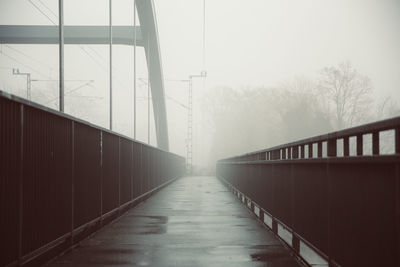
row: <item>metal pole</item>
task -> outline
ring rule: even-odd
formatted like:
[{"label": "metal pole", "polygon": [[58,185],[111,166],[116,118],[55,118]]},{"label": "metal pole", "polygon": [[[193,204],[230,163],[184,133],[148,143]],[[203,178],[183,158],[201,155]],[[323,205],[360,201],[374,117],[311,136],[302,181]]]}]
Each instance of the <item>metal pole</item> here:
[{"label": "metal pole", "polygon": [[27,80],[27,88],[26,95],[28,100],[30,101],[31,99],[31,74],[29,73],[22,73],[18,70],[20,69],[13,68],[12,70],[12,74],[15,75],[25,75]]},{"label": "metal pole", "polygon": [[31,100],[31,76],[29,72],[27,75],[27,96],[28,100]]},{"label": "metal pole", "polygon": [[148,97],[148,138],[147,138],[148,140],[148,144],[150,144],[150,83],[148,80],[148,93],[147,91]]},{"label": "metal pole", "polygon": [[206,0],[203,0],[203,70],[205,70],[205,42],[206,26],[205,22],[206,16]]},{"label": "metal pole", "polygon": [[[150,69],[152,68],[148,68],[148,80],[147,84],[148,88],[148,121],[148,144],[150,144]],[[150,54],[149,41],[149,37],[148,35],[147,40],[148,62],[150,62]]]},{"label": "metal pole", "polygon": [[64,16],[63,11],[63,0],[59,0],[59,110],[64,113],[64,38],[63,19]]},{"label": "metal pole", "polygon": [[109,42],[109,70],[110,88],[110,107],[109,116],[110,121],[109,122],[110,126],[109,126],[111,131],[112,129],[112,0],[109,0]]},{"label": "metal pole", "polygon": [[134,0],[134,138],[136,141],[136,123],[137,125],[136,114],[137,107],[136,86],[136,38],[137,40],[136,31],[136,0]]},{"label": "metal pole", "polygon": [[189,93],[188,100],[189,104],[188,117],[188,122],[187,141],[187,170],[188,174],[192,174],[193,168],[193,78],[194,78],[198,77],[203,78],[207,77],[207,72],[203,70],[200,74],[196,75],[190,75],[189,78]]},{"label": "metal pole", "polygon": [[193,146],[192,125],[193,120],[192,118],[193,114],[192,95],[192,76],[190,76],[189,79],[189,84],[188,103],[188,121],[187,140],[187,170],[188,174],[192,174],[192,150]]}]

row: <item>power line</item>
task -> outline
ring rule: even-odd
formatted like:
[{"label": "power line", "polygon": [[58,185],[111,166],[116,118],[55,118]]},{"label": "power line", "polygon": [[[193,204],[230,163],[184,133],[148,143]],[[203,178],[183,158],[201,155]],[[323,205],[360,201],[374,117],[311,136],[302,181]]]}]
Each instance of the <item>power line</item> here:
[{"label": "power line", "polygon": [[[88,86],[93,82],[91,81],[88,82],[82,85],[76,87],[66,92],[65,95],[69,94],[78,90],[86,86]],[[59,97],[57,97],[53,99],[48,101],[48,102],[45,103],[45,105],[50,104],[50,103],[59,99]]]},{"label": "power line", "polygon": [[46,5],[43,1],[39,0],[36,0],[39,2],[49,11],[57,18],[58,18],[58,13],[57,15],[54,11],[53,13],[53,10]]},{"label": "power line", "polygon": [[182,107],[186,109],[189,109],[189,107],[181,103],[177,100],[173,98],[168,95],[165,94],[166,97]]},{"label": "power line", "polygon": [[[107,72],[108,72],[108,69],[103,66],[102,65],[101,63],[94,59],[95,58],[91,55],[90,55],[88,51],[86,51],[82,45],[79,45],[79,48],[86,54],[99,66],[104,70]],[[29,4],[30,3],[43,15],[51,22],[55,25],[57,25],[43,10],[32,2],[32,0],[29,0]],[[42,2],[41,2],[46,8],[46,9],[50,10],[51,13],[53,13],[49,7]]]},{"label": "power line", "polygon": [[46,77],[51,78],[51,77],[38,71],[35,69],[23,63],[17,59],[3,52],[0,54],[2,55],[9,58],[10,59],[26,67],[27,68],[28,68],[34,72],[35,72],[40,75]]},{"label": "power line", "polygon": [[[99,62],[95,57],[86,50],[86,48],[90,49],[97,57],[105,63],[107,63],[107,60],[95,49],[89,46],[86,47],[82,45],[77,46],[91,59],[93,60],[95,64],[99,66],[102,70],[108,73],[108,67],[104,66],[103,63]],[[56,23],[39,7],[32,2],[32,0],[29,0],[30,3],[42,14],[51,22],[55,25],[57,26],[57,23]],[[57,16],[45,3],[40,0],[36,0],[38,1],[48,10],[57,17]],[[114,80],[118,82],[121,86],[126,87],[128,87],[118,79],[114,77],[115,78]],[[112,67],[113,71],[118,72],[118,69],[114,66]]]},{"label": "power line", "polygon": [[83,51],[97,64],[100,68],[106,72],[108,72],[108,71],[107,67],[104,67],[101,63],[97,61],[98,60],[94,58],[91,54],[87,52],[84,46],[79,46],[82,50]]},{"label": "power line", "polygon": [[47,64],[43,62],[32,57],[18,49],[11,46],[7,44],[4,44],[4,46],[24,56],[30,59],[31,59],[31,60],[43,65],[44,66],[48,67],[49,69],[53,70],[54,68]]},{"label": "power line", "polygon": [[88,46],[87,48],[94,52],[106,65],[108,63],[106,59],[96,50],[92,47]]},{"label": "power line", "polygon": [[29,0],[29,3],[38,11],[43,15],[50,21],[55,25],[57,24],[44,12],[34,3],[33,2],[32,0]]}]

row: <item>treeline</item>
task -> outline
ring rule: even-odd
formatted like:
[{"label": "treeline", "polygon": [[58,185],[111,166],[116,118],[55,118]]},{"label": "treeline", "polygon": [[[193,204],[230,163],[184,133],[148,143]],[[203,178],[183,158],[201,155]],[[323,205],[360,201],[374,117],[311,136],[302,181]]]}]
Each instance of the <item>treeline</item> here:
[{"label": "treeline", "polygon": [[368,77],[358,72],[348,61],[335,66],[321,69],[316,79],[298,78],[274,88],[243,88],[239,89],[224,87],[214,89],[204,101],[205,112],[213,131],[213,141],[211,153],[213,160],[239,154],[333,131],[377,120],[400,115],[400,107],[389,97],[376,99],[372,83]]}]

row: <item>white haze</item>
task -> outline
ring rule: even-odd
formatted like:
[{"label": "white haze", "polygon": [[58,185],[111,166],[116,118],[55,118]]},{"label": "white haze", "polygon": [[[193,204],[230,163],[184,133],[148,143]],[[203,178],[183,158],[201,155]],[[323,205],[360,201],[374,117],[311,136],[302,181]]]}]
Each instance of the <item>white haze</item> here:
[{"label": "white haze", "polygon": [[[357,71],[370,78],[374,87],[374,99],[380,99],[390,95],[394,101],[400,102],[400,0],[300,0],[206,0],[206,60],[207,80],[194,79],[194,164],[201,166],[213,165],[214,129],[205,103],[219,88],[230,87],[237,91],[246,88],[277,88],[299,76],[315,80],[320,69],[349,61]],[[203,70],[202,40],[203,12],[203,0],[155,0],[167,98],[167,108],[171,151],[186,156],[187,111],[181,104],[187,105],[187,83],[178,81]],[[84,46],[85,53],[79,46],[66,47],[66,78],[73,79],[95,80],[92,84],[76,91],[76,97],[66,98],[67,112],[108,128],[108,78],[107,74],[108,46]],[[9,68],[18,67],[22,71],[31,71],[25,65],[33,67],[43,74],[35,73],[37,79],[57,79],[57,46],[42,46],[13,45],[19,50],[51,66],[50,68],[40,65],[3,45],[1,50],[26,64],[20,64],[0,54],[0,89],[24,96],[24,78],[12,76]],[[115,130],[133,136],[132,78],[133,72],[133,48],[120,46],[114,48]],[[108,0],[65,0],[65,25],[108,25]],[[51,25],[50,21],[35,10],[28,0],[0,0],[0,24],[32,24]],[[140,81],[138,112],[138,140],[147,141],[146,71],[143,52],[139,49],[138,65]],[[113,23],[120,25],[133,25],[132,0],[113,0]],[[35,101],[56,108],[56,102],[48,104],[57,94],[57,85],[47,82],[33,85]],[[272,142],[266,141],[263,134],[255,134],[249,149],[259,149]],[[42,0],[53,12],[57,13],[57,0]],[[246,130],[256,132],[258,128],[266,132],[266,125],[254,125]],[[239,151],[225,147],[225,154],[245,152],[245,148]],[[155,146],[154,126],[152,122],[151,129],[151,141]],[[71,82],[66,84],[72,89],[80,85]],[[241,130],[242,125],[238,124],[236,128]],[[279,142],[289,141],[280,138]]]},{"label": "white haze", "polygon": [[[208,74],[205,89],[201,80],[195,84],[196,128],[194,151],[194,162],[200,165],[213,164],[212,160],[213,130],[205,119],[207,107],[201,109],[204,99],[211,95],[217,88],[230,87],[238,89],[257,87],[277,87],[298,77],[307,77],[314,79],[319,70],[324,67],[333,66],[345,61],[350,61],[356,70],[372,79],[375,99],[379,99],[388,96],[399,102],[400,96],[400,2],[396,0],[351,0],[320,1],[314,0],[303,1],[275,0],[215,0],[206,2],[206,67]],[[202,0],[156,0],[157,11],[165,77],[184,78],[190,74],[197,73],[202,69]],[[261,149],[267,142],[258,133],[257,140],[251,140],[251,144],[258,143],[258,147],[253,145],[249,149]],[[257,128],[264,129],[265,125],[257,125],[247,130],[257,132]],[[167,82],[167,92],[174,86]],[[236,130],[241,130],[242,125],[238,124]],[[225,154],[230,154],[228,147]]]}]

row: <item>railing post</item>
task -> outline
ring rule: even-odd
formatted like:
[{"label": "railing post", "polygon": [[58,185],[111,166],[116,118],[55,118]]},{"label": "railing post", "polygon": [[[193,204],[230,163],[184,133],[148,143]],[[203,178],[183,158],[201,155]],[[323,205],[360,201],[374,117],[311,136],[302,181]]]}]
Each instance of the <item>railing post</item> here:
[{"label": "railing post", "polygon": [[20,266],[22,265],[23,247],[22,245],[23,241],[23,175],[24,143],[24,106],[22,103],[20,106],[20,150],[19,183],[19,208],[18,206],[19,211],[18,240],[18,261]]},{"label": "railing post", "polygon": [[376,131],[372,133],[372,154],[375,155],[379,155],[380,144],[379,135],[379,131]]},{"label": "railing post", "polygon": [[357,146],[357,156],[362,156],[363,154],[363,136],[364,135],[360,134],[356,136]]},{"label": "railing post", "polygon": [[327,156],[330,157],[336,157],[337,155],[337,147],[336,147],[337,145],[336,138],[332,138],[334,139],[328,139],[327,144]]},{"label": "railing post", "polygon": [[349,137],[347,136],[343,138],[343,156],[349,156]]},{"label": "railing post", "polygon": [[318,151],[318,158],[322,158],[323,154],[323,145],[322,141],[320,141],[317,143]]},{"label": "railing post", "polygon": [[305,145],[301,145],[300,148],[301,146],[301,158],[304,159],[305,157]]},{"label": "railing post", "polygon": [[313,143],[309,143],[311,144],[308,144],[308,158],[313,158]]},{"label": "railing post", "polygon": [[273,217],[272,222],[272,232],[277,235],[278,233],[278,225],[275,219]]},{"label": "railing post", "polygon": [[103,222],[103,201],[103,131],[100,131],[100,226],[102,226]]},{"label": "railing post", "polygon": [[72,147],[72,151],[71,156],[72,154],[71,167],[72,168],[71,175],[71,247],[74,243],[74,194],[75,190],[74,189],[75,169],[75,124],[73,120],[70,122],[72,123],[71,127],[72,131],[71,137],[72,141],[71,140]]},{"label": "railing post", "polygon": [[259,209],[259,218],[264,225],[264,213],[263,208],[262,210],[260,206]]},{"label": "railing post", "polygon": [[298,237],[294,234],[292,234],[292,246],[296,253],[300,253],[300,241]]},{"label": "railing post", "polygon": [[293,155],[292,155],[294,159],[297,159],[298,157],[298,146],[296,145],[297,146],[293,146],[292,148],[293,152],[292,150]]},{"label": "railing post", "polygon": [[121,165],[121,139],[122,138],[118,137],[118,214],[120,214],[121,198],[121,177],[120,173]]},{"label": "railing post", "polygon": [[[397,262],[397,266],[399,266],[400,264],[400,164],[398,163],[395,168],[395,220],[396,230],[395,228],[396,234],[396,256],[397,256],[395,260]],[[399,132],[398,129],[395,130],[396,134],[396,141],[400,141],[399,140],[398,137]],[[397,147],[398,142],[396,144]]]},{"label": "railing post", "polygon": [[395,152],[396,154],[400,154],[400,128],[396,128],[395,131]]}]

